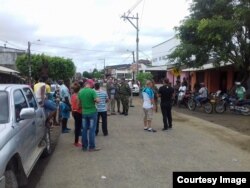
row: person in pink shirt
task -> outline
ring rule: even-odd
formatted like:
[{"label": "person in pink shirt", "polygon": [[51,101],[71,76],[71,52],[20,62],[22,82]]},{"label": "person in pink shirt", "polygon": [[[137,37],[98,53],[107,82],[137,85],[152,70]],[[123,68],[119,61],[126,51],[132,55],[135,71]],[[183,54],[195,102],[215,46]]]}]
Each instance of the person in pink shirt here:
[{"label": "person in pink shirt", "polygon": [[79,141],[79,136],[81,135],[82,119],[82,109],[80,107],[78,97],[78,93],[81,87],[79,86],[81,85],[76,82],[72,85],[73,95],[71,97],[72,113],[73,119],[74,117],[75,125],[75,138],[74,145],[77,147],[82,147],[82,145]]}]

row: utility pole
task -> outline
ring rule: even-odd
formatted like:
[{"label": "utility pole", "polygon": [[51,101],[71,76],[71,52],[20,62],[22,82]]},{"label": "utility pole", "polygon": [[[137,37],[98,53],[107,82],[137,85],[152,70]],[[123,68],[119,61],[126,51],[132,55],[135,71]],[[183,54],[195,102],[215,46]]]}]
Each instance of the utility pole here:
[{"label": "utility pole", "polygon": [[[135,18],[134,16],[130,17],[132,16],[126,16],[124,12],[124,15],[120,18],[124,18],[124,22],[126,18],[132,25],[136,30],[136,57],[137,69],[137,73],[138,75],[138,71],[139,67],[138,65],[139,55],[139,21],[138,12]],[[136,24],[134,24],[132,20],[136,20]]]},{"label": "utility pole", "polygon": [[[132,51],[133,59],[133,63],[134,65],[135,61],[134,51]],[[132,75],[133,74],[132,76],[134,81],[135,77],[134,76],[134,68],[132,67],[133,69]]]},{"label": "utility pole", "polygon": [[31,49],[30,51],[31,44],[32,43],[28,42],[28,66],[29,70],[28,68],[29,72],[29,83],[31,86]]}]

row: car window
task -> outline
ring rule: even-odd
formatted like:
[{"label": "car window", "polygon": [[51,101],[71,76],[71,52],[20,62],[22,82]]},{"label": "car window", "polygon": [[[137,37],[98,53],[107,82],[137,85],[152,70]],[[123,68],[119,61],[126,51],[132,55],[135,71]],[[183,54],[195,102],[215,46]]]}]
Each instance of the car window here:
[{"label": "car window", "polygon": [[8,123],[9,119],[9,112],[8,97],[8,93],[4,91],[0,91],[0,105],[1,103],[0,112],[0,124],[7,123]]},{"label": "car window", "polygon": [[16,90],[14,93],[14,99],[15,111],[16,121],[19,121],[20,119],[20,113],[23,108],[27,108],[28,106],[27,102],[21,90]]},{"label": "car window", "polygon": [[38,108],[35,98],[32,92],[29,88],[24,88],[23,90],[28,100],[29,106],[30,107],[32,107],[36,109]]}]

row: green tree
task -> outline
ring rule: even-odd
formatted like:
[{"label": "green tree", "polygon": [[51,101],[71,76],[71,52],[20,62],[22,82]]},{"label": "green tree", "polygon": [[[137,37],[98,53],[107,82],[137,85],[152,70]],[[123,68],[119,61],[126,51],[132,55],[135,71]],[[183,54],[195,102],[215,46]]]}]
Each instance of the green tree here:
[{"label": "green tree", "polygon": [[199,67],[211,60],[217,65],[221,62],[229,62],[235,65],[242,73],[242,77],[248,76],[247,73],[250,63],[250,0],[193,0],[190,9],[190,16],[183,20],[181,26],[176,27],[177,35],[181,42],[173,52],[167,57],[173,62],[175,62],[179,65],[185,64],[190,67]]},{"label": "green tree", "polygon": [[142,87],[146,86],[145,85],[147,80],[152,80],[153,79],[153,75],[149,72],[144,72],[146,73],[141,72],[139,73],[138,74],[136,78],[138,78],[136,79],[140,81]]},{"label": "green tree", "polygon": [[83,73],[83,77],[86,78],[92,79],[90,78],[92,78],[92,74],[87,71],[84,71]]},{"label": "green tree", "polygon": [[92,73],[93,78],[100,79],[104,77],[104,70],[99,71],[96,69],[94,69]]},{"label": "green tree", "polygon": [[[35,55],[31,55],[31,67],[32,73],[31,71],[32,78],[37,79],[41,76],[47,76],[53,80],[58,80],[60,79],[67,80],[73,77],[75,73],[76,69],[74,64],[72,60],[71,59],[67,59],[60,57],[53,57],[42,54],[33,54]],[[27,55],[22,55],[17,58],[16,63],[17,68],[20,72],[21,74],[25,76],[29,75],[28,60],[28,59]]]}]

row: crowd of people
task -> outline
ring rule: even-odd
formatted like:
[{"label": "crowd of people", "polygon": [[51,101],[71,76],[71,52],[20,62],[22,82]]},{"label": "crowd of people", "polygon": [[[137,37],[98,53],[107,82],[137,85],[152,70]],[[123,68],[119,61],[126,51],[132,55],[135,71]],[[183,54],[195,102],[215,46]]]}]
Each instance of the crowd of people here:
[{"label": "crowd of people", "polygon": [[[74,132],[75,136],[74,141],[74,146],[83,148],[83,151],[97,151],[101,149],[95,146],[95,138],[99,133],[99,124],[101,123],[102,132],[104,136],[108,136],[108,116],[120,114],[128,117],[129,107],[133,107],[132,102],[132,81],[130,84],[123,78],[119,80],[112,78],[107,79],[106,90],[101,85],[101,84],[90,79],[76,81],[68,88],[61,79],[57,82],[58,86],[53,94],[51,93],[50,83],[47,79],[41,78],[34,86],[34,93],[39,104],[44,107],[47,117],[47,121],[52,120],[54,125],[61,125],[61,133],[69,133],[71,129],[68,126],[68,121],[71,113],[74,120],[75,129]],[[156,130],[152,128],[152,121],[154,112],[158,113],[158,102],[160,98],[160,105],[163,121],[163,126],[162,130],[166,131],[172,128],[172,115],[171,111],[172,107],[172,103],[176,93],[184,93],[187,91],[188,85],[185,79],[179,84],[178,91],[176,85],[172,87],[171,84],[167,78],[165,78],[161,87],[157,88],[153,80],[147,80],[145,86],[141,91],[143,102],[142,106],[144,114],[144,130],[150,132],[156,132]],[[208,90],[204,83],[200,83],[197,96],[195,99],[198,105],[203,99],[208,97]],[[244,98],[245,90],[243,86],[241,86],[239,82],[236,82],[236,94],[241,101]],[[80,136],[82,137],[80,141]]]},{"label": "crowd of people", "polygon": [[[40,78],[33,88],[34,89],[34,93],[40,106],[44,107],[47,118],[46,123],[52,120],[54,125],[61,125],[61,133],[69,133],[71,129],[68,126],[68,121],[71,113],[74,120],[75,129],[74,131],[75,135],[74,144],[77,147],[82,147],[83,151],[97,151],[101,149],[95,146],[95,138],[99,133],[99,124],[101,121],[103,135],[108,137],[108,126],[107,115],[115,115],[118,113],[127,117],[129,109],[129,98],[131,97],[132,89],[123,77],[118,83],[118,79],[109,78],[107,82],[106,90],[101,87],[100,83],[96,83],[90,79],[75,81],[71,86],[67,87],[62,80],[57,81],[58,85],[54,93],[51,92],[50,83],[47,78]],[[82,137],[81,142],[79,139],[80,135]]]}]

